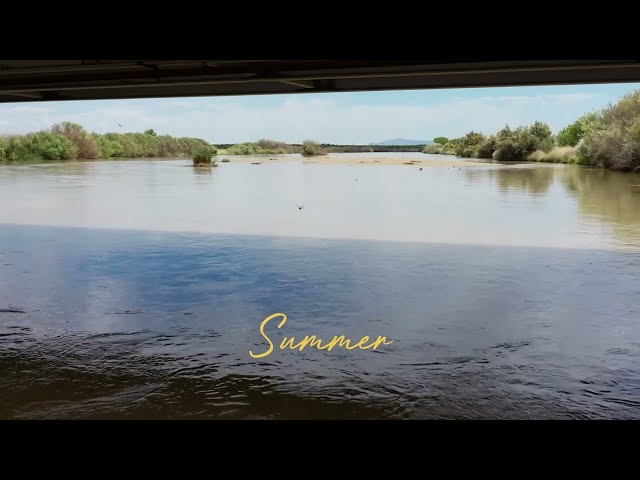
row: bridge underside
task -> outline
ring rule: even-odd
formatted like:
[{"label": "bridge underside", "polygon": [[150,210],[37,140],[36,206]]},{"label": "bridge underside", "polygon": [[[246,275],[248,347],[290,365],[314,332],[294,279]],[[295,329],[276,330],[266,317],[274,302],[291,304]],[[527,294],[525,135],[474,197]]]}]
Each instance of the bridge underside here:
[{"label": "bridge underside", "polygon": [[524,61],[461,61],[395,60],[391,61],[373,60],[136,60],[0,60],[0,102],[13,102],[140,98],[271,94],[476,87],[627,82],[640,82],[640,61],[602,60]]}]

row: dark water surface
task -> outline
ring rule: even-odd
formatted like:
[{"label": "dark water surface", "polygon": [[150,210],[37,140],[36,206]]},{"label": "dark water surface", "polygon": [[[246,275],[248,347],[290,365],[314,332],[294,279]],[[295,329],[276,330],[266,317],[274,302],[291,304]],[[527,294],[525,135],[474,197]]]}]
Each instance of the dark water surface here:
[{"label": "dark water surface", "polygon": [[[640,418],[640,177],[562,166],[480,165],[459,170],[385,166],[225,165],[204,174],[179,161],[102,162],[0,168],[0,418]],[[394,343],[373,350],[285,351],[278,349],[259,361],[248,355],[267,349],[258,329],[262,319],[276,312],[286,313],[289,319],[280,331],[273,321],[267,329],[277,348],[283,336],[387,336]]]}]

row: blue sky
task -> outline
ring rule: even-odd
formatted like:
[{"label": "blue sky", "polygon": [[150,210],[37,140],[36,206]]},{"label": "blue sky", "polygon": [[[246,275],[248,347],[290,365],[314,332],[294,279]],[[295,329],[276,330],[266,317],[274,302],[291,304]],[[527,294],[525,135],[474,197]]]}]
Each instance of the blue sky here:
[{"label": "blue sky", "polygon": [[640,84],[593,85],[430,90],[232,97],[208,97],[132,100],[119,100],[0,104],[0,134],[23,133],[48,128],[59,121],[74,121],[98,133],[146,130],[153,127],[158,133],[203,138],[213,143],[234,143],[267,138],[295,143],[310,139],[331,143],[364,144],[397,137],[424,140],[430,140],[437,136],[458,137],[471,130],[492,133],[506,125],[517,126],[539,120],[547,122],[555,132],[587,112],[604,107],[616,101],[627,92],[640,88]]}]

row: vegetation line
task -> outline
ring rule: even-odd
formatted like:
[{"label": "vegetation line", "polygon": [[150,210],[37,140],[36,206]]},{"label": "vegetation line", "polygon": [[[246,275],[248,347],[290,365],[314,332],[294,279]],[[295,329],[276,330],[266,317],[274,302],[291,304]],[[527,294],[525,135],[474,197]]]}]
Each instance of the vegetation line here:
[{"label": "vegetation line", "polygon": [[640,171],[640,89],[626,95],[617,103],[599,111],[587,113],[554,136],[546,123],[537,121],[531,125],[511,129],[508,125],[498,132],[489,136],[473,131],[460,138],[435,137],[433,144],[425,146],[353,145],[330,145],[307,140],[299,146],[266,139],[234,145],[222,145],[220,150],[203,139],[186,137],[178,138],[167,135],[158,135],[151,129],[141,133],[108,133],[103,135],[88,132],[80,125],[68,122],[56,124],[49,130],[23,135],[0,136],[0,162],[43,162],[76,159],[93,159],[192,156],[195,165],[215,165],[215,154],[234,155],[269,155],[295,153],[310,156],[341,152],[406,151],[421,151],[428,154],[446,154],[464,157],[489,158],[499,161],[527,161],[561,163],[573,163],[623,171]]},{"label": "vegetation line", "polygon": [[216,150],[215,148],[203,139],[186,137],[178,138],[167,135],[158,135],[151,129],[141,133],[109,133],[102,135],[88,132],[80,125],[68,121],[54,125],[49,131],[41,131],[25,135],[0,136],[0,161],[9,162],[43,162],[79,159],[138,158],[147,157],[165,157],[187,155],[192,155],[197,151],[204,148]]},{"label": "vegetation line", "polygon": [[557,163],[574,163],[621,171],[640,171],[640,89],[626,95],[617,103],[599,111],[587,113],[559,132],[557,136],[553,136],[550,127],[545,123],[539,121],[530,126],[521,126],[513,130],[508,125],[497,133],[487,137],[481,133],[471,131],[461,138],[449,140],[445,137],[438,137],[434,139],[435,144],[424,147],[423,153],[456,155],[462,157],[491,158],[498,161],[531,161]]}]

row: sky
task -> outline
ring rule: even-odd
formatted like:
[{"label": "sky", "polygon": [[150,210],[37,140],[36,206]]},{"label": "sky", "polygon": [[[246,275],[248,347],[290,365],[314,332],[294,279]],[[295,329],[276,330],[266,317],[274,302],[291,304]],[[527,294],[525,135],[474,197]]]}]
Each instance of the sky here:
[{"label": "sky", "polygon": [[490,135],[508,124],[512,127],[532,123],[537,120],[547,122],[556,133],[585,113],[614,103],[627,92],[640,88],[640,84],[623,84],[426,90],[219,97],[51,102],[9,103],[0,104],[0,134],[26,133],[49,128],[52,124],[63,121],[75,122],[96,133],[143,131],[152,127],[159,134],[202,138],[214,144],[237,143],[265,138],[299,144],[306,139],[335,144],[368,144],[394,138],[430,140],[438,136],[459,137],[472,129]]}]

